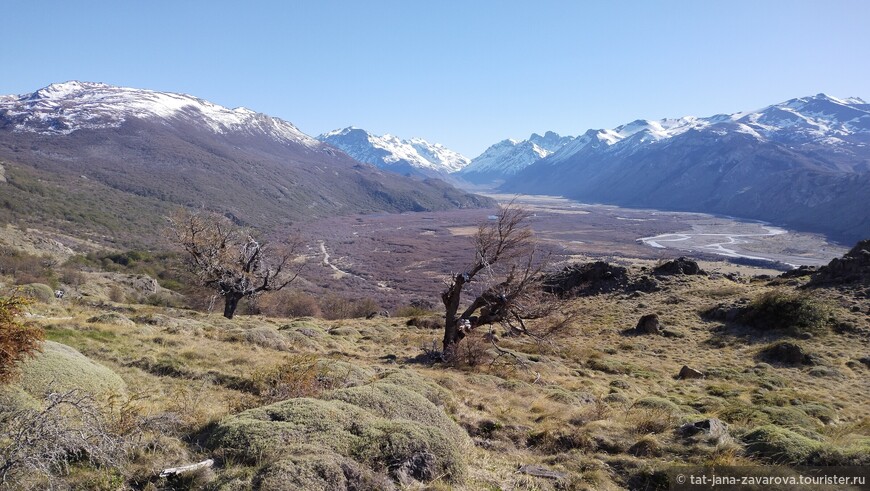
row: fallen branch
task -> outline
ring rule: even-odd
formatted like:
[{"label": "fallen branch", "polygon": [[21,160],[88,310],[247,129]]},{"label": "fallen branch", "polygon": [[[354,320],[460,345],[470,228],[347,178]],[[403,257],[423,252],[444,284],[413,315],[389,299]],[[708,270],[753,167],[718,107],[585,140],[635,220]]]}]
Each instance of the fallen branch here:
[{"label": "fallen branch", "polygon": [[160,477],[165,477],[177,475],[188,472],[203,468],[211,467],[214,463],[214,459],[208,459],[198,463],[188,465],[165,469],[160,473]]}]

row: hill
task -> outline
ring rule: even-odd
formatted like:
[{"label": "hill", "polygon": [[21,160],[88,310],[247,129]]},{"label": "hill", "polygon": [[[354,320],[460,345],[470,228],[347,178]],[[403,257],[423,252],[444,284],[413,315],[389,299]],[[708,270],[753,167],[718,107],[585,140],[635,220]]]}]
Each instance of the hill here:
[{"label": "hill", "polygon": [[[0,389],[2,431],[15,431],[38,414],[56,423],[38,428],[64,429],[77,419],[74,409],[61,421],[51,412],[33,412],[45,407],[44,388],[77,389],[93,398],[65,402],[91,411],[80,434],[89,435],[98,421],[101,439],[88,440],[94,460],[78,459],[48,475],[15,462],[10,475],[18,487],[140,488],[159,489],[468,489],[666,489],[673,481],[674,461],[684,465],[784,466],[801,465],[868,465],[870,454],[867,372],[868,298],[842,290],[816,289],[810,298],[795,289],[808,279],[746,278],[662,266],[654,270],[616,267],[599,279],[608,289],[574,290],[564,306],[576,314],[570,323],[543,342],[495,330],[496,339],[474,330],[465,340],[458,360],[450,367],[426,357],[425,348],[440,339],[438,313],[417,308],[415,318],[338,319],[241,316],[229,321],[218,315],[131,302],[133,295],[111,301],[97,292],[84,299],[47,297],[30,307],[30,322],[44,328],[48,341],[42,354],[22,365],[20,380]],[[213,458],[213,467],[172,478],[159,478],[160,470]],[[639,318],[654,316],[661,327],[644,334],[635,328]],[[36,440],[50,448],[66,448],[79,440]],[[0,437],[0,459],[32,455],[12,452]],[[617,279],[656,288],[622,288]]]}]

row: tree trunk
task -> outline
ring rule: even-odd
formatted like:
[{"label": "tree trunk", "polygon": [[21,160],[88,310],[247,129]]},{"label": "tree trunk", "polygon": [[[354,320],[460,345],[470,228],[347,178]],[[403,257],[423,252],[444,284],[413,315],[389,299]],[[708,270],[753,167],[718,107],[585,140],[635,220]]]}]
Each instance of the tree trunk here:
[{"label": "tree trunk", "polygon": [[445,331],[443,341],[443,345],[442,356],[449,356],[449,352],[453,345],[459,341],[463,335],[457,328],[457,317],[462,289],[469,277],[465,274],[457,274],[448,288],[442,294],[442,301],[445,306]]},{"label": "tree trunk", "polygon": [[239,300],[243,298],[244,295],[240,293],[229,292],[225,294],[225,302],[224,317],[228,319],[232,319],[235,311],[238,305]]}]

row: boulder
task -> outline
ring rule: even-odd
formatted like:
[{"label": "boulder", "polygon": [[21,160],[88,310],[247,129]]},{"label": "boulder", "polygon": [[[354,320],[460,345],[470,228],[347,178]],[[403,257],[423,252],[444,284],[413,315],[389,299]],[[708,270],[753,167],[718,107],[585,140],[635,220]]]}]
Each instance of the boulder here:
[{"label": "boulder", "polygon": [[685,364],[681,369],[677,377],[679,379],[699,379],[705,377],[704,373],[696,369],[690,367]]},{"label": "boulder", "polygon": [[634,330],[638,334],[661,334],[662,328],[657,314],[647,314],[640,318]]},{"label": "boulder", "polygon": [[687,423],[681,426],[678,431],[684,437],[691,438],[703,437],[711,441],[721,442],[730,438],[727,424],[716,418],[710,418],[691,423]]},{"label": "boulder", "polygon": [[707,275],[707,273],[700,268],[698,264],[694,261],[685,257],[680,257],[680,258],[666,262],[654,268],[653,273],[658,276],[689,275]]},{"label": "boulder", "polygon": [[782,341],[769,345],[760,352],[760,357],[768,362],[777,363],[787,365],[816,365],[816,356],[807,353],[801,345],[793,342],[786,341]]}]

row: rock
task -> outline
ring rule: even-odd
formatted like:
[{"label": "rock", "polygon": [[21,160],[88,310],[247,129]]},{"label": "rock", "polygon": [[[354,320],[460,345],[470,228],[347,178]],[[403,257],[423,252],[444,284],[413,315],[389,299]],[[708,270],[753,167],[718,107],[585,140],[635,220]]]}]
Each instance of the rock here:
[{"label": "rock", "polygon": [[374,311],[366,315],[366,319],[373,319],[379,317],[388,318],[390,317],[390,313],[386,310],[381,310],[383,311]]},{"label": "rock", "polygon": [[679,428],[679,433],[685,437],[695,437],[701,435],[713,441],[719,442],[730,439],[727,424],[716,418],[710,418],[690,423],[686,423]]},{"label": "rock", "polygon": [[685,364],[681,369],[677,377],[679,379],[699,379],[705,377],[704,373],[696,369],[690,367]]},{"label": "rock", "polygon": [[661,334],[662,328],[657,314],[647,314],[640,318],[635,328],[635,332],[639,334]]},{"label": "rock", "polygon": [[788,365],[812,365],[816,364],[816,357],[805,352],[802,346],[796,343],[787,341],[782,341],[769,345],[760,352],[760,357],[769,362],[778,363]]},{"label": "rock", "polygon": [[814,274],[818,271],[818,267],[812,266],[802,265],[802,266],[783,273],[778,277],[783,278],[798,278],[803,277],[810,276]]},{"label": "rock", "polygon": [[681,257],[672,261],[668,261],[653,269],[653,274],[660,276],[687,275],[707,275],[707,273],[702,270],[696,262],[685,257]]},{"label": "rock", "polygon": [[870,368],[870,356],[865,356],[861,358],[860,357],[859,362],[860,362],[869,368]]},{"label": "rock", "polygon": [[591,295],[625,289],[629,283],[628,270],[624,267],[612,265],[602,261],[583,264],[574,264],[566,267],[561,271],[549,275],[544,279],[543,286],[545,291],[564,297],[569,296]]}]

